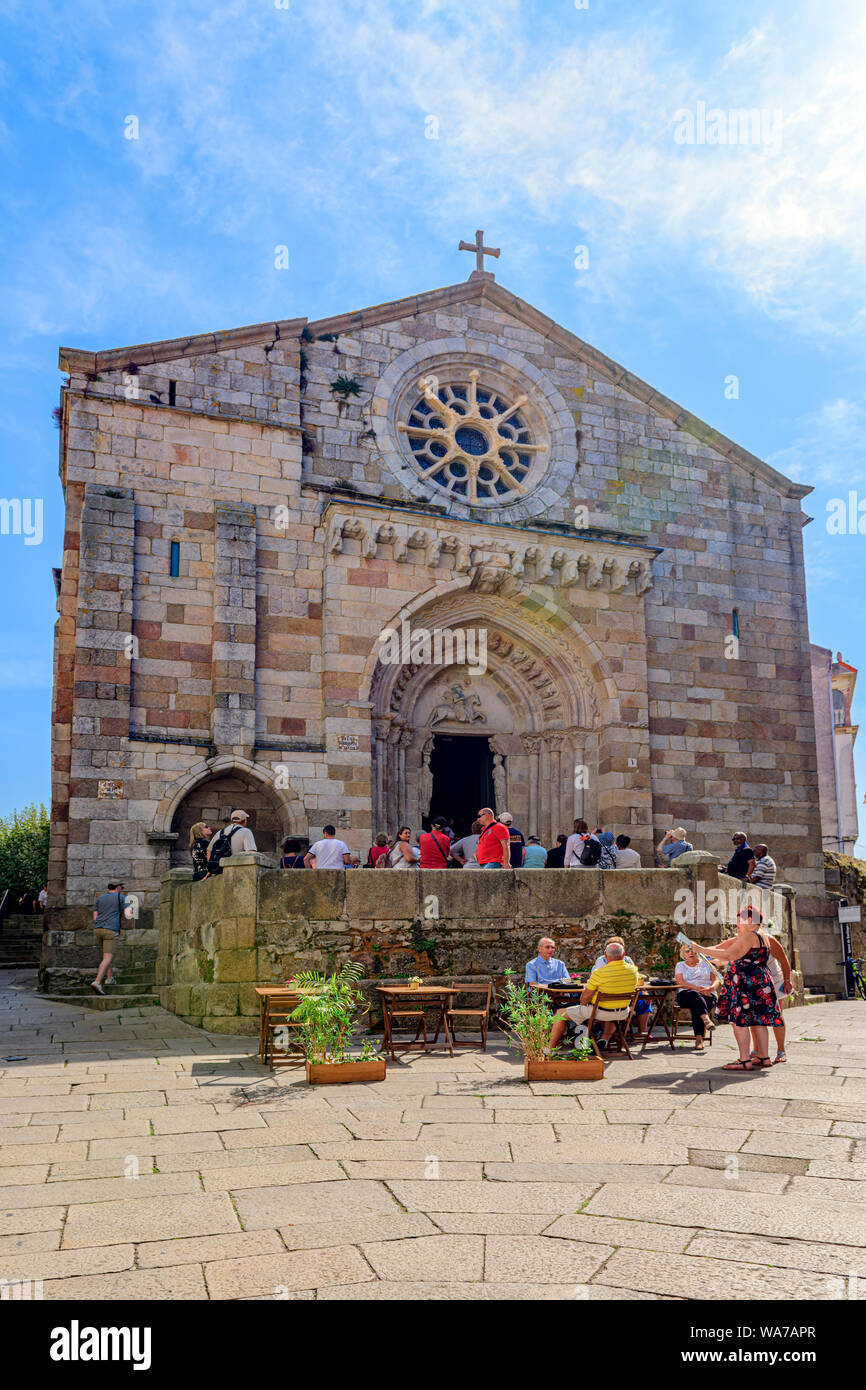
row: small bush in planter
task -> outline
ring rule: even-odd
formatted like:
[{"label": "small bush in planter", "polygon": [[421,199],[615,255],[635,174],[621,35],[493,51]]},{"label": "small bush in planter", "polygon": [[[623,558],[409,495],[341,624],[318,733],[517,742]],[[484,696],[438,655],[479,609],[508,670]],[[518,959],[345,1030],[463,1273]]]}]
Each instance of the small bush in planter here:
[{"label": "small bush in planter", "polygon": [[498,1010],[509,1041],[509,1046],[516,1047],[531,1061],[544,1059],[549,1040],[552,1024],[552,1016],[548,1001],[543,991],[534,990],[525,985],[516,983],[511,972],[507,970],[505,978],[505,990]]},{"label": "small bush in planter", "polygon": [[292,983],[306,992],[290,1016],[301,1024],[297,1041],[306,1058],[308,1080],[313,1068],[346,1068],[350,1074],[354,1067],[366,1064],[367,1071],[373,1066],[384,1077],[384,1059],[379,1060],[374,1043],[369,1039],[363,1039],[360,1054],[347,1054],[359,1016],[369,1008],[356,984],[363,974],[362,966],[349,961],[337,971],[329,975],[312,972],[300,972]]}]

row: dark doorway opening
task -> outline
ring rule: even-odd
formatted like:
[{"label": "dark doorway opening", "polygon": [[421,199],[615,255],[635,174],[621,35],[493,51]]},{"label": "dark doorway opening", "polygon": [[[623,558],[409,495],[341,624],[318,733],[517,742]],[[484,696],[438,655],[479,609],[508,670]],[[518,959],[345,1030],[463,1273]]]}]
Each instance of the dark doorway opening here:
[{"label": "dark doorway opening", "polygon": [[493,756],[486,737],[435,735],[430,763],[433,785],[429,816],[424,818],[424,829],[428,828],[433,816],[442,815],[447,820],[453,818],[458,837],[470,833],[471,825],[480,807],[489,806],[495,811],[493,777]]}]

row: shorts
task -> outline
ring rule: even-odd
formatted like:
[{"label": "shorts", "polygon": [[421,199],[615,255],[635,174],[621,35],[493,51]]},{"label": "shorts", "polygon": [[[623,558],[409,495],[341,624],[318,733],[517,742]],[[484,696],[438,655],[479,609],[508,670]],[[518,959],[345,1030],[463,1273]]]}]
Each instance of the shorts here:
[{"label": "shorts", "polygon": [[503,865],[499,862],[493,861],[491,862],[487,862],[480,866],[484,869],[501,869]]},{"label": "shorts", "polygon": [[99,945],[101,945],[104,954],[108,953],[113,954],[116,950],[119,940],[120,934],[112,929],[100,928],[94,928],[94,934]]},{"label": "shorts", "polygon": [[638,1016],[649,1012],[651,1008],[650,1002],[645,997],[639,997],[636,1003],[634,1012],[636,1016]]},{"label": "shorts", "polygon": [[[564,1009],[565,1016],[575,1023],[579,1023],[589,1019],[593,1010],[593,1004],[580,1004]],[[630,1005],[622,1009],[612,1010],[599,1008],[596,1013],[596,1022],[602,1023],[614,1021],[621,1021],[628,1018]]]}]

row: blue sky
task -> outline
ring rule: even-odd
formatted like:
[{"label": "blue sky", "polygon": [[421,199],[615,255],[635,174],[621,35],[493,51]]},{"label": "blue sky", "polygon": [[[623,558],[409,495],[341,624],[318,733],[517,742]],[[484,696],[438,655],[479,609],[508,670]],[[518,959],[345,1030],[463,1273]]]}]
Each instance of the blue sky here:
[{"label": "blue sky", "polygon": [[[59,398],[58,345],[97,349],[299,315],[315,318],[461,281],[473,264],[456,246],[481,226],[503,253],[494,268],[500,282],[792,477],[813,484],[806,539],[811,637],[863,668],[866,618],[855,596],[866,578],[863,537],[826,532],[827,500],[866,489],[861,443],[866,421],[866,83],[866,14],[858,0],[646,4],[615,0],[490,0],[485,6],[462,0],[240,0],[139,5],[0,0],[0,156],[3,160],[0,289],[0,459],[3,495],[44,499],[44,539],[29,547],[22,536],[0,535],[0,721],[5,734],[0,812],[49,795],[50,656],[55,603],[50,567],[60,564],[62,509],[52,411]],[[681,143],[682,111],[695,112],[758,108],[767,118],[757,142]],[[860,744],[860,790],[866,792],[866,730]],[[289,248],[289,269],[275,269],[275,246]],[[725,397],[728,377],[738,377],[738,397]],[[589,251],[586,269],[574,264],[580,246]],[[134,115],[139,138],[125,138]]]}]

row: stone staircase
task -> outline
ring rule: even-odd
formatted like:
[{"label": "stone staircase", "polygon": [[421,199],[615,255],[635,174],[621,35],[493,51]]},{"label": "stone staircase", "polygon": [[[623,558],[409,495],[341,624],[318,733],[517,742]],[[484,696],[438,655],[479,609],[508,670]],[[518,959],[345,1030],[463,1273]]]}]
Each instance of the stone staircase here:
[{"label": "stone staircase", "polygon": [[124,929],[114,961],[117,983],[107,988],[105,996],[98,995],[89,987],[96,973],[100,953],[90,931],[70,932],[49,931],[46,935],[40,970],[40,991],[50,1000],[104,1012],[112,1012],[122,1009],[152,1007],[160,1003],[159,992],[155,982],[157,946],[157,931],[153,929]]},{"label": "stone staircase", "polygon": [[11,914],[0,921],[0,968],[25,968],[29,966],[38,966],[41,956],[44,920],[41,914]]}]

